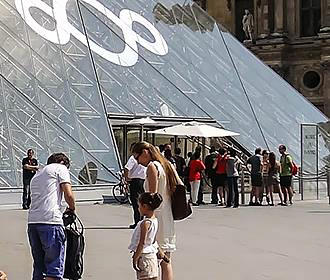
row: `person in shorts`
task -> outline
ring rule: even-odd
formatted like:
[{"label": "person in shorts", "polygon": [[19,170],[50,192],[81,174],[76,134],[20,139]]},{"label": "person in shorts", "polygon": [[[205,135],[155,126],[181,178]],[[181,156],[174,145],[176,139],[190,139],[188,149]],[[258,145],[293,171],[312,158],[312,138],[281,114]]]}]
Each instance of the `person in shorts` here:
[{"label": "person in shorts", "polygon": [[220,200],[218,205],[220,206],[224,205],[225,201],[225,188],[227,180],[227,176],[226,169],[228,157],[229,157],[225,148],[221,147],[218,151],[218,155],[213,165],[213,169],[215,169],[215,183],[217,187],[219,190],[219,196]]},{"label": "person in shorts", "polygon": [[62,279],[64,274],[65,254],[65,244],[66,238],[63,223],[63,213],[61,204],[63,196],[68,205],[67,211],[75,213],[75,200],[72,191],[69,170],[70,160],[62,153],[57,153],[52,155],[48,159],[47,164],[42,170],[38,171],[31,181],[31,206],[28,215],[28,236],[34,263],[32,280],[55,280]]},{"label": "person in shorts", "polygon": [[[128,248],[133,254],[132,261],[134,270],[136,271],[137,279],[151,280],[158,279],[159,272],[157,256],[158,249],[158,244],[156,240],[156,236],[158,229],[158,220],[155,215],[155,211],[161,204],[163,200],[162,196],[158,193],[145,192],[139,196],[138,201],[139,209],[141,216],[145,216],[143,220],[139,221],[133,233],[130,244]],[[162,251],[160,255],[163,260],[168,261]]]},{"label": "person in shorts", "polygon": [[287,205],[287,200],[289,197],[289,202],[292,206],[293,202],[292,200],[293,196],[292,179],[293,160],[291,156],[291,155],[286,152],[286,146],[284,145],[280,145],[279,147],[279,151],[281,155],[280,162],[280,167],[281,165],[280,172],[280,184],[284,199],[283,203]]},{"label": "person in shorts", "polygon": [[[249,205],[254,205],[258,206],[261,205],[260,200],[260,194],[262,190],[263,185],[262,182],[262,176],[261,172],[262,168],[262,161],[261,148],[257,148],[255,151],[255,155],[251,156],[247,161],[246,163],[252,166],[251,167],[250,173],[251,171],[251,182],[252,188],[250,197],[250,201]],[[253,197],[255,197],[255,202],[253,202]]]}]

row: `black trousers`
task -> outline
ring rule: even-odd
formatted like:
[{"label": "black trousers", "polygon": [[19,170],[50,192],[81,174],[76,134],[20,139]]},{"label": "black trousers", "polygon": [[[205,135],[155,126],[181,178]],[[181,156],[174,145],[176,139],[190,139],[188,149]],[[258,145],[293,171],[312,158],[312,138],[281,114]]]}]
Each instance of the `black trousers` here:
[{"label": "black trousers", "polygon": [[27,209],[28,208],[30,207],[31,202],[31,198],[30,183],[31,179],[27,179],[23,180],[23,188],[22,203],[22,207]]},{"label": "black trousers", "polygon": [[198,194],[197,203],[200,204],[204,203],[203,198],[203,187],[205,183],[203,178],[202,180],[201,178],[200,185],[200,186]]},{"label": "black trousers", "polygon": [[218,203],[218,187],[216,183],[216,179],[215,174],[214,174],[209,177],[211,182],[212,189],[211,200],[212,203]]},{"label": "black trousers", "polygon": [[228,191],[229,189],[227,204],[226,206],[231,206],[233,201],[233,193],[234,195],[234,206],[238,206],[239,204],[239,200],[238,183],[238,177],[227,177],[228,187]]},{"label": "black trousers", "polygon": [[138,199],[139,195],[145,192],[143,185],[144,185],[144,179],[134,178],[130,181],[129,185],[130,193],[130,198],[132,205],[133,210],[134,224],[137,224],[142,218],[139,212],[138,207]]}]

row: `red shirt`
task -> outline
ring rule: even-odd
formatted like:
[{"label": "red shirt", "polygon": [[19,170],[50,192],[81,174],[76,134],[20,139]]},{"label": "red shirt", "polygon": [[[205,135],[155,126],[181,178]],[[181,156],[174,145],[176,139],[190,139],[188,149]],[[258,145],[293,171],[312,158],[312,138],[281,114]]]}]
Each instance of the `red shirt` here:
[{"label": "red shirt", "polygon": [[226,174],[226,164],[228,157],[227,155],[219,155],[217,159],[216,172],[216,174]]},{"label": "red shirt", "polygon": [[201,180],[201,176],[200,172],[205,169],[205,167],[204,163],[200,160],[191,160],[189,164],[189,181]]}]

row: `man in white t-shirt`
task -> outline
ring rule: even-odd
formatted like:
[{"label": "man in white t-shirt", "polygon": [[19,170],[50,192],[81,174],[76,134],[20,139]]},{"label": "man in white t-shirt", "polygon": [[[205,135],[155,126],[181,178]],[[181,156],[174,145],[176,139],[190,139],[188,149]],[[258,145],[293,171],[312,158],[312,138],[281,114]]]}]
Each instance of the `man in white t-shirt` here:
[{"label": "man in white t-shirt", "polygon": [[28,215],[28,236],[34,263],[33,268],[33,275],[32,280],[43,280],[41,279],[51,280],[62,279],[64,274],[65,254],[65,235],[62,218],[63,214],[62,207],[62,200],[63,196],[68,205],[67,211],[75,212],[75,200],[72,191],[69,170],[70,160],[62,153],[55,153],[48,158],[47,164],[43,169],[38,171],[31,181],[30,185],[31,189],[31,206]]},{"label": "man in white t-shirt", "polygon": [[[139,221],[142,219],[138,209],[138,199],[139,195],[145,192],[144,187],[144,182],[146,175],[146,167],[143,166],[139,164],[136,160],[133,155],[131,155],[126,164],[124,168],[124,175],[125,179],[129,184],[130,194],[130,198],[133,210],[134,224],[129,225],[129,228],[134,229]],[[131,151],[134,146],[135,142],[131,146]]]}]

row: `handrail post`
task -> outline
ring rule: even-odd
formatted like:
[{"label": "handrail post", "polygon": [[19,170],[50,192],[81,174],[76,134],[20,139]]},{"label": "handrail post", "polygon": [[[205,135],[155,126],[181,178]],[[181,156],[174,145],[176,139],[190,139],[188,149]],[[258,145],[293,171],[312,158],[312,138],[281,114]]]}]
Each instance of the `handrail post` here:
[{"label": "handrail post", "polygon": [[245,187],[244,176],[245,178],[244,174],[244,170],[242,170],[241,173],[241,204],[244,205],[245,205]]},{"label": "handrail post", "polygon": [[327,169],[327,192],[329,200],[329,205],[330,203],[330,169],[328,166]]}]

